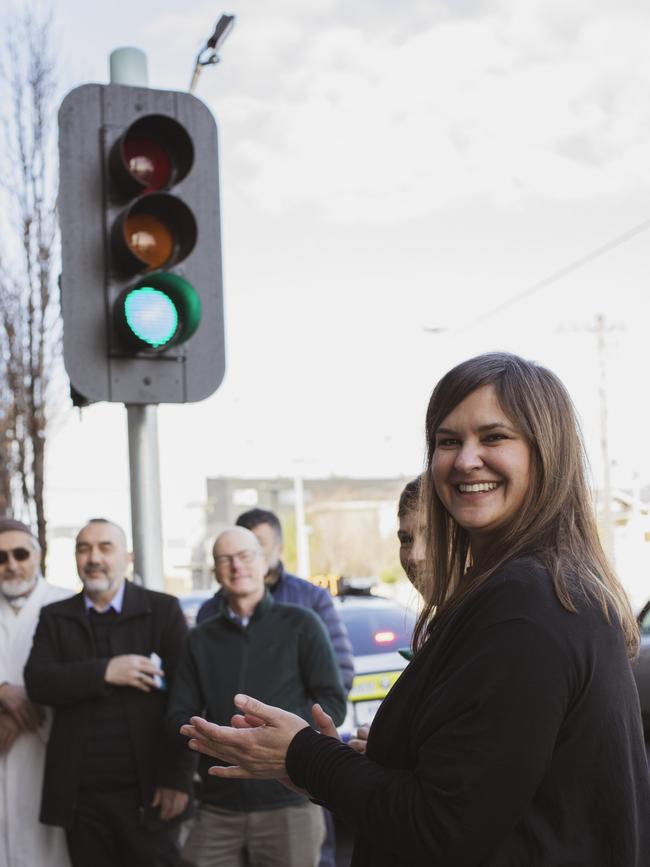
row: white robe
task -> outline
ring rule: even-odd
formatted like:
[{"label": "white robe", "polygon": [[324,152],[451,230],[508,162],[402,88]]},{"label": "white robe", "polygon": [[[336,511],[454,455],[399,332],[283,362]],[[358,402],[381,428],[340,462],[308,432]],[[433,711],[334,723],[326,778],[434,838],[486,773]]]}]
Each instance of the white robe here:
[{"label": "white robe", "polygon": [[[37,867],[42,864],[51,867],[69,867],[70,863],[63,829],[39,823],[46,743],[51,723],[51,711],[47,710],[45,722],[38,731],[20,733],[8,753],[0,754],[0,867]],[[0,683],[7,682],[17,685],[24,685],[23,670],[29,655],[41,607],[47,604],[72,595],[70,591],[49,584],[41,577],[18,615],[0,593]]]}]

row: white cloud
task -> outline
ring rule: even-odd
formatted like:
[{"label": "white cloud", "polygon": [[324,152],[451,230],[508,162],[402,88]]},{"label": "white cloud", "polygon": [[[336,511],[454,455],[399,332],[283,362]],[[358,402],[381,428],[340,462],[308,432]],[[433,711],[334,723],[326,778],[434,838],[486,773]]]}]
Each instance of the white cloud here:
[{"label": "white cloud", "polygon": [[650,38],[650,13],[606,10],[582,16],[584,3],[562,4],[521,4],[528,12],[515,14],[510,3],[481,18],[442,18],[432,14],[429,26],[398,39],[386,28],[369,32],[337,22],[316,30],[281,19],[261,19],[243,32],[239,58],[229,58],[238,70],[252,62],[264,81],[261,93],[245,71],[240,79],[231,69],[230,90],[219,97],[218,113],[234,145],[227,155],[237,191],[265,213],[284,213],[310,204],[331,221],[387,221],[419,216],[478,195],[504,205],[532,195],[566,200],[624,193],[649,184],[650,168],[645,154],[650,115],[646,94],[650,85],[650,65],[646,47]]}]

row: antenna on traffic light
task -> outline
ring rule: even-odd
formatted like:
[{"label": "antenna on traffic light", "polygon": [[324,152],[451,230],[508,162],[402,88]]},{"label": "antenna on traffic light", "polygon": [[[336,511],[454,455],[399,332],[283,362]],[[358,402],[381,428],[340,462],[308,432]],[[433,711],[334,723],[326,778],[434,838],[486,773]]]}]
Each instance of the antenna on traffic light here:
[{"label": "antenna on traffic light", "polygon": [[215,64],[221,61],[217,51],[221,46],[234,25],[235,19],[235,15],[222,15],[217,22],[213,33],[198,53],[189,89],[190,94],[194,92],[196,88],[202,67]]}]

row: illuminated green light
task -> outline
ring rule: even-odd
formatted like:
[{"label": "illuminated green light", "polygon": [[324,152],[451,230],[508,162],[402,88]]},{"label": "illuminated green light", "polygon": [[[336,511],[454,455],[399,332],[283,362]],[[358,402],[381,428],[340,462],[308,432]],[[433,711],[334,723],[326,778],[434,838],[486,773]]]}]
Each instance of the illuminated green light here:
[{"label": "illuminated green light", "polygon": [[179,318],[176,306],[168,295],[158,289],[148,286],[142,286],[129,292],[124,300],[124,313],[127,324],[137,338],[153,348],[158,348],[170,342],[178,330]]}]

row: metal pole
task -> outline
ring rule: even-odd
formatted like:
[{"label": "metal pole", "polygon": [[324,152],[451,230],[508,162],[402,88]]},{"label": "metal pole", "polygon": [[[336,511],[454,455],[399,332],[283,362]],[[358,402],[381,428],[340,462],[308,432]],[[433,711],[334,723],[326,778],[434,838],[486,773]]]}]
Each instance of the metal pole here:
[{"label": "metal pole", "polygon": [[135,573],[142,578],[143,584],[153,589],[164,589],[162,547],[162,529],[159,464],[157,413],[158,405],[127,405],[132,529]]},{"label": "metal pole", "polygon": [[[164,589],[164,578],[162,548],[162,528],[157,417],[157,405],[126,405],[128,432],[132,530],[134,558],[134,571],[148,588]],[[110,83],[148,87],[147,60],[143,50],[127,46],[110,52]]]},{"label": "metal pole", "polygon": [[603,498],[601,516],[601,526],[603,546],[612,566],[615,567],[615,555],[611,491],[610,465],[608,441],[607,393],[605,332],[605,317],[599,314],[596,318],[596,325],[599,371],[600,434],[603,469]]},{"label": "metal pole", "polygon": [[297,474],[294,477],[294,501],[296,532],[297,566],[298,574],[305,577],[309,577],[311,571],[309,551],[305,522],[303,481],[301,475]]}]

